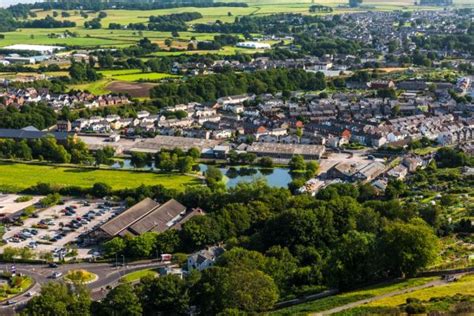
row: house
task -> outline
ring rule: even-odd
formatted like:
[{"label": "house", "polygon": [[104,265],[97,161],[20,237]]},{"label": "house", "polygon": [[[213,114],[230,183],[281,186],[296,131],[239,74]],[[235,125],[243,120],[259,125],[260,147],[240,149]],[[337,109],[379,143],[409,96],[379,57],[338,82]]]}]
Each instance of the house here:
[{"label": "house", "polygon": [[402,164],[407,167],[408,171],[408,172],[412,173],[416,171],[418,168],[423,166],[423,161],[421,158],[415,157],[406,157],[402,160]]},{"label": "house", "polygon": [[61,121],[57,121],[56,128],[57,131],[62,132],[70,132],[72,128],[71,122],[67,120],[66,121],[62,120]]},{"label": "house", "polygon": [[214,246],[199,251],[195,253],[188,257],[187,262],[187,267],[188,271],[196,270],[201,271],[210,267],[214,265],[218,257],[224,253],[224,248],[218,246]]},{"label": "house", "polygon": [[408,168],[403,165],[398,165],[391,169],[387,172],[387,176],[388,176],[395,179],[402,180],[405,178],[408,173]]}]

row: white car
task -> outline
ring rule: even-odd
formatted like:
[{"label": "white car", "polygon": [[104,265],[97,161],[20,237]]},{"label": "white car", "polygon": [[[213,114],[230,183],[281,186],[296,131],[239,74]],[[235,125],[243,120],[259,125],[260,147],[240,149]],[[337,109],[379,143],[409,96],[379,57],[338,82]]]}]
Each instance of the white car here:
[{"label": "white car", "polygon": [[54,272],[51,276],[51,278],[56,279],[60,278],[62,275],[62,273],[60,272]]},{"label": "white car", "polygon": [[26,293],[27,298],[28,297],[31,297],[35,295],[36,293],[34,291],[30,291]]}]

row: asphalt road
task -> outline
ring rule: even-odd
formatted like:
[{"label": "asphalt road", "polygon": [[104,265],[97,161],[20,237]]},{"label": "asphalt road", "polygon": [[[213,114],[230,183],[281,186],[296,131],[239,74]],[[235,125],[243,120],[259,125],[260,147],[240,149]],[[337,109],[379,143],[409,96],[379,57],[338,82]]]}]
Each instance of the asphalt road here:
[{"label": "asphalt road", "polygon": [[[164,263],[153,261],[147,261],[139,263],[127,265],[123,267],[115,267],[108,263],[84,263],[60,265],[56,268],[51,268],[44,264],[23,264],[19,263],[15,264],[17,273],[21,273],[29,276],[33,278],[35,282],[33,287],[28,291],[39,293],[42,285],[49,282],[62,279],[62,277],[58,279],[51,279],[52,272],[62,272],[64,276],[68,271],[72,270],[83,269],[88,271],[97,275],[98,279],[88,284],[87,285],[91,292],[92,299],[99,300],[103,298],[108,293],[107,287],[115,287],[123,276],[134,271],[151,268],[159,268],[167,265]],[[10,299],[16,303],[12,305],[0,305],[0,315],[14,315],[15,310],[19,309],[27,303],[30,298],[23,294]],[[0,263],[0,268],[7,269],[11,268],[11,263]]]}]

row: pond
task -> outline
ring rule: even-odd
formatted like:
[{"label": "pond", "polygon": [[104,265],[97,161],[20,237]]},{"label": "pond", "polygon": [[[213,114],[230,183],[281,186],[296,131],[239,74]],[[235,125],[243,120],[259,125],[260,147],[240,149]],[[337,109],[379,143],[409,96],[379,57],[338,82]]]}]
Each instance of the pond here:
[{"label": "pond", "polygon": [[[288,184],[292,181],[292,177],[288,168],[277,167],[270,169],[265,169],[253,167],[232,166],[232,167],[227,166],[225,167],[218,167],[227,178],[226,185],[228,188],[236,186],[239,182],[250,182],[256,179],[265,179],[268,184],[273,187],[279,187],[286,188]],[[135,168],[131,163],[130,159],[124,159],[119,162],[115,162],[111,167],[115,169],[133,169]],[[154,162],[150,162],[150,163],[141,167],[140,169],[147,170],[155,170]],[[200,172],[205,172],[209,166],[205,164],[199,164],[198,166]]]},{"label": "pond", "polygon": [[[227,177],[226,187],[235,187],[238,183],[243,182],[251,182],[256,179],[265,179],[268,184],[273,187],[278,187],[287,188],[288,185],[292,180],[289,169],[285,168],[279,168],[265,169],[250,167],[245,167],[234,166],[230,167],[220,167],[221,172]],[[199,164],[199,168],[201,172],[205,172],[209,166],[205,164]]]}]

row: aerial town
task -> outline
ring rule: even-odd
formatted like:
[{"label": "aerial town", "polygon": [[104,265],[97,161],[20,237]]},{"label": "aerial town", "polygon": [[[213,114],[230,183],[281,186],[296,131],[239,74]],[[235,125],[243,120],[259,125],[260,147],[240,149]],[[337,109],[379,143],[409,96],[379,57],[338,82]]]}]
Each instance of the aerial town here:
[{"label": "aerial town", "polygon": [[168,0],[136,1],[38,0],[0,5],[0,315],[412,315],[468,315],[474,312],[474,5],[470,0],[336,0],[332,1],[248,0],[228,1]]}]

